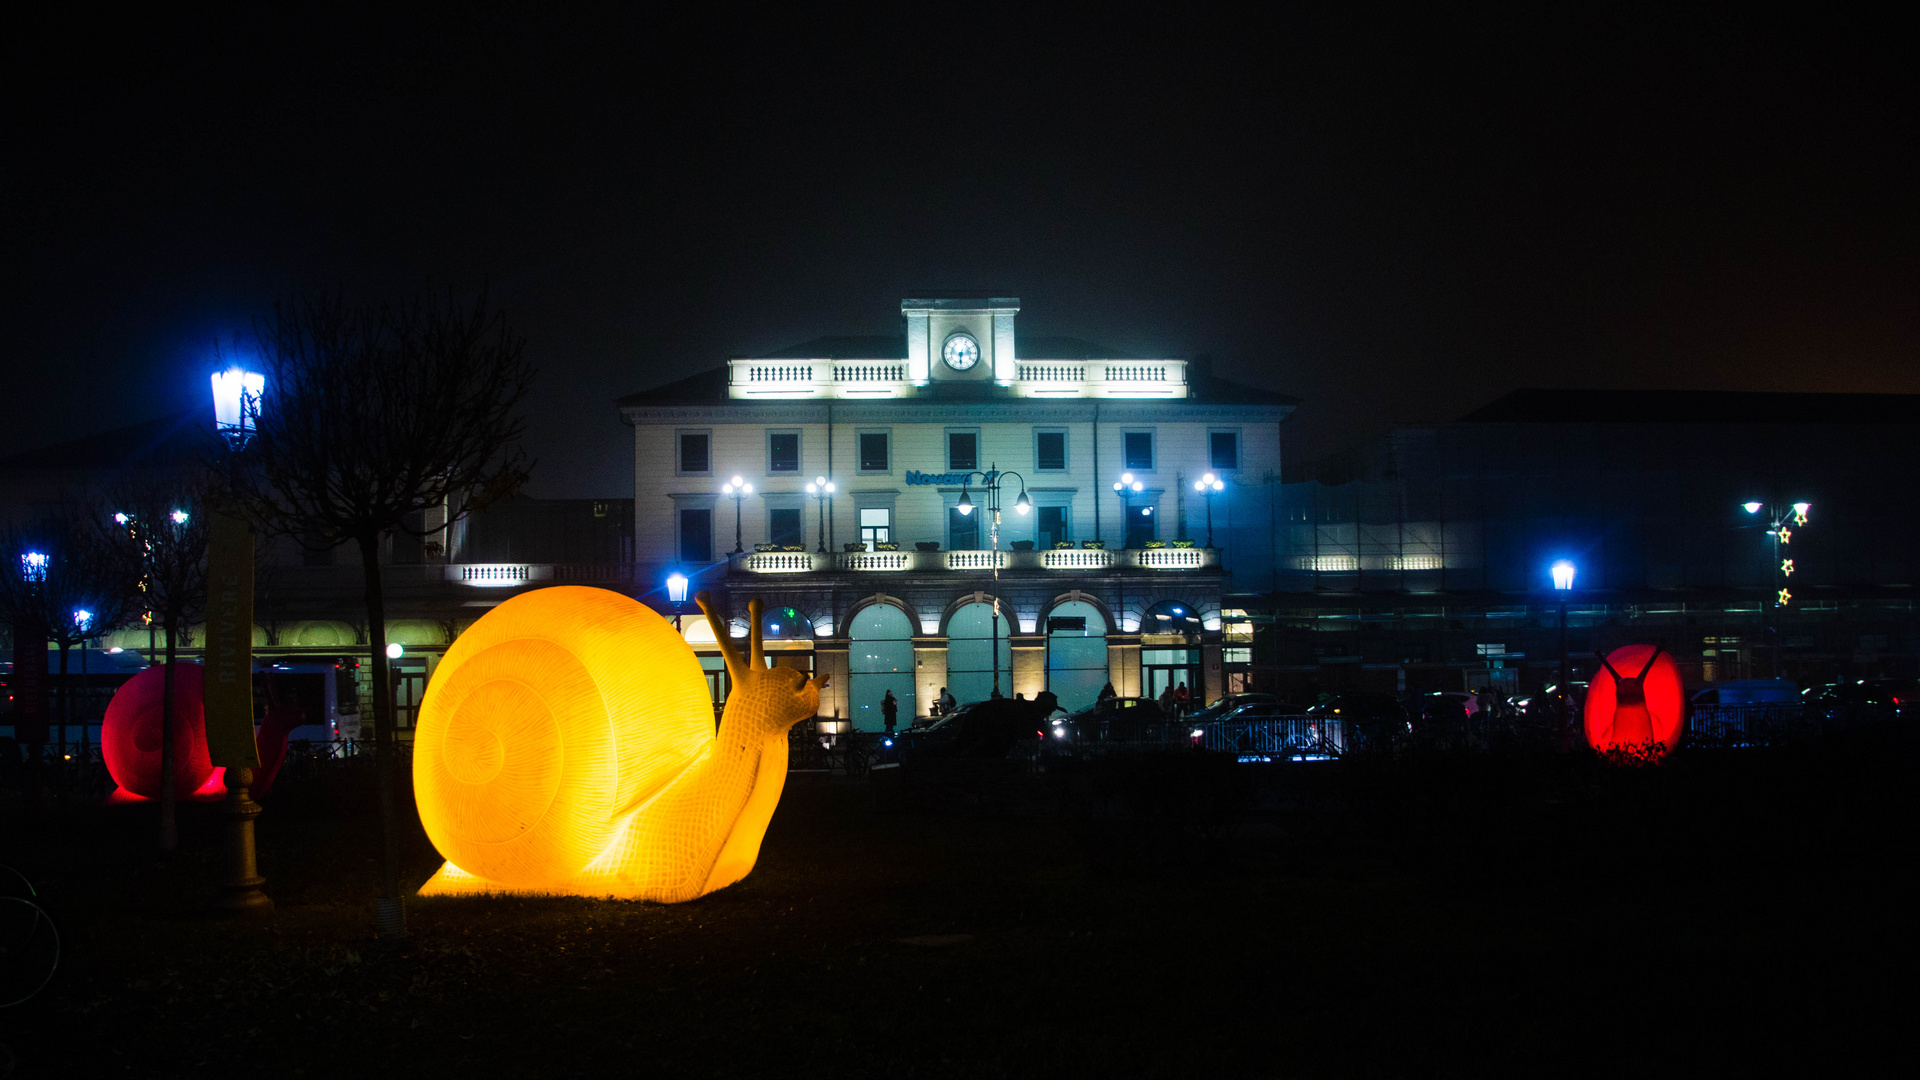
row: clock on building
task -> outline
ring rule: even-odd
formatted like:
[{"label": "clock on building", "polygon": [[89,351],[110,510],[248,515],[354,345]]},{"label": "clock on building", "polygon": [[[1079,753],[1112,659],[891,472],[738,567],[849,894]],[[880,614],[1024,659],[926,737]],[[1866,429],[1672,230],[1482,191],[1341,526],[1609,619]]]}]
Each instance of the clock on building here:
[{"label": "clock on building", "polygon": [[942,352],[942,358],[949,367],[957,371],[965,371],[973,367],[980,359],[980,350],[977,342],[971,335],[964,333],[955,333],[946,339]]}]

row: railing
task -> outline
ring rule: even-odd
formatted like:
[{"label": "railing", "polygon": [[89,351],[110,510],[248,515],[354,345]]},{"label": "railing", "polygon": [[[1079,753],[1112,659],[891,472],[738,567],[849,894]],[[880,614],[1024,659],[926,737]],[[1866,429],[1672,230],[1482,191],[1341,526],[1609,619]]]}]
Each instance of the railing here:
[{"label": "railing", "polygon": [[1041,552],[1041,566],[1049,570],[1088,569],[1103,569],[1115,565],[1117,553],[1112,551],[1091,549],[1059,549]]},{"label": "railing", "polygon": [[1157,572],[1202,570],[1218,564],[1218,550],[1198,548],[1124,549],[1108,550],[1077,548],[1041,551],[986,550],[865,552],[859,551],[828,554],[801,552],[755,553],[735,558],[734,571],[755,574],[789,574],[830,571],[853,572],[973,573],[1000,570],[1039,572],[1077,572],[1134,569]]},{"label": "railing", "polygon": [[749,364],[745,370],[745,376],[741,381],[752,383],[776,383],[811,382],[813,378],[813,366],[809,363],[775,364]]},{"label": "railing", "polygon": [[529,564],[449,564],[445,569],[446,580],[474,587],[515,587],[538,581],[551,580],[555,574],[553,565]]},{"label": "railing", "polygon": [[758,552],[741,557],[740,566],[749,572],[770,574],[807,572],[826,568],[827,557],[805,552]]},{"label": "railing", "polygon": [[945,565],[947,569],[968,571],[1001,569],[1006,567],[1006,552],[983,550],[959,550],[946,552]]},{"label": "railing", "polygon": [[1166,570],[1171,569],[1198,569],[1206,566],[1208,551],[1196,548],[1161,548],[1133,551],[1135,565],[1144,569]]},{"label": "railing", "polygon": [[888,552],[858,552],[842,553],[838,560],[840,569],[852,571],[904,571],[912,566],[912,553],[900,551]]},{"label": "railing", "polygon": [[1103,366],[1104,379],[1109,382],[1162,382],[1169,381],[1169,366],[1165,364],[1137,364],[1109,363]]},{"label": "railing", "polygon": [[1083,381],[1085,377],[1084,364],[1037,364],[1021,363],[1016,365],[1016,378],[1021,381],[1042,382],[1076,382]]},{"label": "railing", "polygon": [[836,364],[832,369],[834,381],[841,382],[882,381],[904,381],[906,377],[906,366],[902,364]]},{"label": "railing", "polygon": [[1188,730],[1194,744],[1208,750],[1258,756],[1269,759],[1300,758],[1306,760],[1337,757],[1346,751],[1347,741],[1342,721],[1301,715],[1268,717],[1246,721],[1216,721],[1195,725]]}]

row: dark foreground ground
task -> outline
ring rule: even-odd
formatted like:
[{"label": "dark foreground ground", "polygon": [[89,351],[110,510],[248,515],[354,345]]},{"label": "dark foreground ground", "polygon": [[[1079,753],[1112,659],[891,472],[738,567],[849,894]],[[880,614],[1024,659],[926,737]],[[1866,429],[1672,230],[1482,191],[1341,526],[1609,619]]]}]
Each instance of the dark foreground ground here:
[{"label": "dark foreground ground", "polygon": [[[1660,769],[1607,769],[1588,758],[1428,758],[1389,763],[1245,766],[1184,757],[1110,766],[971,794],[942,789],[904,806],[898,791],[842,781],[790,784],[758,868],[743,884],[681,907],[580,900],[447,899],[413,904],[411,945],[389,952],[371,942],[376,826],[363,780],[341,773],[293,778],[261,821],[262,860],[279,911],[258,924],[218,922],[200,914],[214,876],[215,821],[203,806],[189,811],[180,852],[163,863],[150,854],[151,810],[41,811],[6,802],[4,860],[30,875],[59,921],[67,948],[55,984],[30,1005],[0,1012],[0,1035],[21,1076],[741,1076],[1260,1075],[1315,1076],[1755,1074],[1914,1075],[1914,739],[1885,727],[1790,751],[1682,755]],[[416,827],[406,850],[409,880],[422,882],[438,862]]]}]

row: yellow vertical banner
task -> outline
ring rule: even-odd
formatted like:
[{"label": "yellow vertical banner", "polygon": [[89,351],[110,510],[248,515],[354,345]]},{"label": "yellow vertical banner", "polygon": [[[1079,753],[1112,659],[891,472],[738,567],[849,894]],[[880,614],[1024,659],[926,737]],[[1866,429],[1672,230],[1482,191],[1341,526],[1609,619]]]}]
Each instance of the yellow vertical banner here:
[{"label": "yellow vertical banner", "polygon": [[208,553],[208,595],[205,649],[205,718],[207,743],[213,765],[234,768],[258,768],[260,764],[254,735],[252,685],[252,629],[254,574],[254,536],[245,519],[217,511],[211,517]]}]

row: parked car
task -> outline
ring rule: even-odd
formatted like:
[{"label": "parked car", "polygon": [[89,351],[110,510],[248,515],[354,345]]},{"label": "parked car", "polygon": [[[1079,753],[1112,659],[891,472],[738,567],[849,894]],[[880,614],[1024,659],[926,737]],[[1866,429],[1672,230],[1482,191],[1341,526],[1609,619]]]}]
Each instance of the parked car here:
[{"label": "parked car", "polygon": [[1189,715],[1187,719],[1196,724],[1219,720],[1241,707],[1253,704],[1279,704],[1278,696],[1270,693],[1250,692],[1249,693],[1227,694],[1205,708]]},{"label": "parked car", "polygon": [[1057,736],[1058,742],[1121,741],[1144,738],[1149,728],[1167,720],[1156,700],[1146,697],[1114,697],[1052,721],[1056,730],[1065,728],[1066,734]]},{"label": "parked car", "polygon": [[1374,693],[1350,693],[1337,695],[1310,708],[1307,716],[1327,721],[1337,721],[1344,734],[1347,749],[1356,749],[1383,746],[1406,735],[1411,729],[1408,712],[1393,695]]}]

